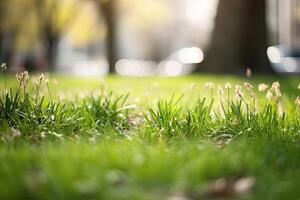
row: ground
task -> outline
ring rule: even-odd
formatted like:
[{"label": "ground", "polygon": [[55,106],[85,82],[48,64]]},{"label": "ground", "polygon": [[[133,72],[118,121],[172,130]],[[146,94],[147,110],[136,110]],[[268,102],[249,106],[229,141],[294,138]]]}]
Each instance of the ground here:
[{"label": "ground", "polygon": [[[298,77],[260,76],[248,78],[228,76],[199,75],[175,78],[135,78],[114,76],[92,79],[81,79],[56,75],[50,75],[48,84],[47,77],[32,77],[24,90],[24,85],[19,86],[13,75],[9,75],[6,82],[5,77],[1,76],[0,127],[0,194],[2,199],[164,199],[172,200],[215,199],[300,199],[300,169],[300,109],[295,103],[296,97],[300,94]],[[267,83],[273,98],[266,99],[267,91],[257,91],[260,83]],[[5,89],[14,89],[6,95]],[[236,88],[236,83],[242,87]]]}]

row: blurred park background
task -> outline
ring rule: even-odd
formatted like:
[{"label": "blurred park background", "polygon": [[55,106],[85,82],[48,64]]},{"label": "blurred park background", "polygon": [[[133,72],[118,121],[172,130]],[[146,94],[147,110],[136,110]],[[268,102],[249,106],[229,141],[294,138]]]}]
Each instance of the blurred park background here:
[{"label": "blurred park background", "polygon": [[8,64],[8,69],[12,72],[17,72],[25,70],[39,72],[44,71],[81,76],[98,76],[112,73],[130,76],[178,76],[196,72],[201,73],[224,73],[243,74],[248,67],[254,73],[269,74],[273,73],[296,74],[300,72],[300,0],[294,0],[0,0],[0,62]]}]

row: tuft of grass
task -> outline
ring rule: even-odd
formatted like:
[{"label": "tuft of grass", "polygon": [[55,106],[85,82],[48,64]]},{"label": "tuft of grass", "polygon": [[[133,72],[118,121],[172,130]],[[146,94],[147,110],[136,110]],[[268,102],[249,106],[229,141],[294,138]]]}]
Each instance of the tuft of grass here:
[{"label": "tuft of grass", "polygon": [[82,108],[81,109],[84,114],[85,121],[83,123],[87,125],[87,128],[96,128],[100,132],[104,132],[107,128],[111,128],[115,131],[120,134],[129,129],[129,110],[135,107],[130,105],[126,105],[126,100],[127,102],[128,95],[120,95],[114,96],[112,92],[108,92],[108,95],[103,95],[96,97],[90,97],[83,100]]},{"label": "tuft of grass", "polygon": [[122,136],[125,131],[130,129],[129,124],[129,110],[135,107],[126,104],[126,101],[129,95],[115,95],[111,92],[106,93],[99,96],[91,96],[80,102],[73,102],[49,101],[45,100],[45,96],[38,97],[36,96],[31,96],[26,90],[23,95],[20,91],[14,92],[11,90],[10,92],[2,95],[0,99],[0,124],[2,124],[2,131],[9,135],[11,131],[10,128],[16,129],[22,133],[20,137],[25,140],[36,142],[51,138],[54,139],[74,138],[84,136],[96,136],[105,135],[107,132]]},{"label": "tuft of grass", "polygon": [[178,105],[179,102],[174,103],[173,97],[170,101],[158,101],[156,109],[148,108],[148,115],[146,115],[146,127],[153,128],[152,135],[153,137],[159,139],[160,137],[177,139],[175,138],[189,138],[191,139],[207,137],[215,138],[230,137],[228,138],[238,137],[242,135],[246,135],[250,137],[258,137],[262,134],[271,137],[296,137],[298,134],[300,129],[299,124],[300,115],[297,109],[289,112],[283,111],[285,112],[280,113],[276,104],[268,103],[263,107],[261,111],[254,110],[249,108],[249,104],[246,100],[230,101],[228,109],[220,103],[220,109],[215,108],[213,107],[214,101],[206,102],[206,98],[198,98],[195,105],[183,109],[182,106]]},{"label": "tuft of grass", "polygon": [[181,114],[182,108],[178,104],[181,98],[180,98],[176,101],[174,101],[174,96],[173,96],[170,101],[164,100],[158,101],[156,110],[152,108],[148,107],[148,111],[149,115],[145,115],[145,119],[148,126],[149,127],[153,128],[158,131],[158,137],[162,136],[169,137],[176,137],[180,135],[181,134],[180,130],[182,129],[182,112]]}]

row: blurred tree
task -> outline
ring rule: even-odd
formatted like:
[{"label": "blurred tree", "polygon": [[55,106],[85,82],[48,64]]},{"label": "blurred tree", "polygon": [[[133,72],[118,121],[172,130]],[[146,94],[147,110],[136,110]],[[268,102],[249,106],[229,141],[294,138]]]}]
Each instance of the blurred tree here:
[{"label": "blurred tree", "polygon": [[3,55],[3,21],[4,17],[3,15],[4,5],[3,1],[0,1],[0,63],[4,62]]},{"label": "blurred tree", "polygon": [[[27,8],[26,4],[22,4],[25,2],[21,2],[17,0],[14,1],[2,0],[0,4],[0,48],[1,48],[0,52],[1,62],[5,62],[9,64],[11,63],[15,54],[17,47],[16,41],[22,28],[23,27],[19,26],[22,21],[20,19],[24,19],[25,15],[22,11],[23,7]],[[16,3],[20,3],[20,6],[16,6]]]},{"label": "blurred tree", "polygon": [[[99,19],[99,15],[98,8],[95,4],[95,1],[89,1],[80,1],[80,9],[76,13],[76,15],[73,20],[68,30],[64,36],[70,41],[75,48],[88,48],[89,52],[91,47],[94,48],[99,48],[99,47],[105,39],[106,27],[104,23],[103,17]],[[93,52],[94,56],[98,56],[99,52]]]},{"label": "blurred tree", "polygon": [[47,1],[35,0],[37,11],[40,22],[39,24],[41,32],[41,36],[43,43],[43,45],[46,50],[46,56],[48,68],[49,70],[53,70],[54,66],[54,63],[56,55],[56,51],[59,39],[59,35],[58,31],[54,30],[53,23],[52,21],[56,10],[58,5],[57,2],[52,2],[47,5]]},{"label": "blurred tree", "polygon": [[[271,68],[266,54],[267,44],[266,8],[266,4],[265,0],[220,0],[215,21],[215,28],[213,32],[211,44],[207,54],[207,58],[205,62],[205,71],[225,73],[235,73],[244,71],[244,68],[250,68],[254,71],[264,73],[271,72]],[[201,71],[201,65],[199,69]]]},{"label": "blurred tree", "polygon": [[[98,9],[100,14],[104,19],[106,26],[107,33],[106,34],[106,54],[109,65],[109,72],[114,74],[115,70],[115,65],[118,59],[117,42],[117,33],[116,26],[117,28],[116,4],[116,0],[96,0],[97,6],[98,4]],[[100,19],[101,23],[103,22]]]},{"label": "blurred tree", "polygon": [[[172,44],[174,43],[174,39],[178,40],[178,35],[172,39],[172,35],[174,34],[174,24],[180,23],[174,15],[179,15],[176,11],[170,9],[170,0],[160,0],[156,1],[150,0],[118,0],[118,12],[123,20],[119,22],[119,26],[124,27],[131,31],[131,33],[135,41],[138,45],[135,45],[133,52],[135,52],[130,55],[134,58],[141,58],[154,61],[159,62],[167,57],[174,49],[172,49]],[[180,29],[182,29],[182,25],[180,25]],[[129,54],[126,55],[130,56]]]},{"label": "blurred tree", "polygon": [[[1,62],[7,62],[12,64],[13,70],[22,70],[17,68],[26,64],[32,65],[36,58],[34,54],[39,54],[41,54],[44,61],[36,61],[39,62],[38,66],[29,66],[41,70],[45,69],[48,65],[49,70],[53,68],[59,39],[69,28],[70,23],[74,18],[78,4],[78,0],[0,0],[0,54]],[[42,48],[38,49],[39,44],[42,44]],[[39,60],[42,57],[39,55]]]},{"label": "blurred tree", "polygon": [[59,0],[61,1],[53,0],[35,0],[35,4],[38,16],[41,39],[43,43],[46,50],[46,56],[48,69],[52,71],[55,65],[55,61],[58,44],[61,34],[65,32],[70,26],[71,22],[74,18],[76,11],[77,2],[73,0],[74,1],[68,0]]},{"label": "blurred tree", "polygon": [[[148,32],[156,33],[155,31],[159,32],[152,27],[157,27],[158,24],[162,24],[168,20],[168,16],[169,14],[166,6],[164,6],[165,1],[142,0],[144,1],[138,0],[93,0],[97,2],[98,6],[99,15],[102,16],[100,21],[102,24],[102,17],[106,25],[106,52],[108,61],[110,68],[110,73],[115,73],[115,64],[119,58],[119,54],[117,40],[118,42],[117,34],[118,32],[117,27],[121,24],[118,20],[122,15],[122,22],[126,21],[128,25],[140,30],[140,34],[144,36]],[[155,44],[154,47],[158,47]],[[155,50],[154,53],[158,53]]]}]

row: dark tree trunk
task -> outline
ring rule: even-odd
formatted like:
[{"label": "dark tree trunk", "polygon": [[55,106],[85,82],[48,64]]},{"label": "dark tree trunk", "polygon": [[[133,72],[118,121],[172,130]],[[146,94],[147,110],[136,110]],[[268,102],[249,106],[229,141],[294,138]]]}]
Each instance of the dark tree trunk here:
[{"label": "dark tree trunk", "polygon": [[4,24],[7,17],[7,13],[5,13],[6,9],[5,1],[0,1],[0,64],[3,63],[8,63],[6,64],[10,67],[11,66],[11,62],[15,53],[14,43],[15,37],[17,30],[16,28],[10,28],[9,30],[5,29],[3,24]]},{"label": "dark tree trunk", "polygon": [[116,2],[115,0],[111,0],[101,1],[98,0],[100,12],[101,12],[103,17],[104,17],[107,29],[106,40],[106,52],[109,65],[109,72],[114,74],[115,70],[115,65],[117,61],[118,55],[117,48],[117,44],[116,17]]},{"label": "dark tree trunk", "polygon": [[3,38],[1,30],[0,31],[0,63],[3,63],[4,62],[3,55]]},{"label": "dark tree trunk", "polygon": [[[6,63],[7,63],[10,68],[11,64],[15,64],[12,62],[15,54],[14,42],[15,38],[15,34],[16,34],[14,30],[12,30],[8,32],[6,30],[2,35],[2,55],[1,62]],[[12,66],[14,71],[18,71],[19,70],[14,68],[19,66]]]},{"label": "dark tree trunk", "polygon": [[251,68],[253,71],[261,73],[267,73],[272,71],[266,54],[267,42],[266,9],[266,4],[265,0],[220,0],[219,3],[217,14],[215,21],[215,28],[213,32],[212,41],[207,53],[207,58],[204,65],[200,66],[199,70],[203,70],[208,72],[227,73],[240,73],[244,72],[245,68]]},{"label": "dark tree trunk", "polygon": [[44,36],[44,40],[45,46],[47,50],[46,56],[48,65],[48,70],[52,71],[54,70],[57,53],[58,42],[59,40],[59,36],[53,32],[50,27],[46,27],[45,30]]},{"label": "dark tree trunk", "polygon": [[4,5],[3,1],[0,1],[0,64],[6,61],[4,61],[4,55],[3,57],[4,51],[3,45],[4,37],[3,23],[4,21],[3,22],[4,18],[3,20],[4,17],[3,15],[4,11]]},{"label": "dark tree trunk", "polygon": [[53,14],[57,8],[57,3],[53,3],[51,8],[48,8],[48,14],[46,11],[46,7],[45,2],[40,0],[36,0],[36,5],[38,12],[40,22],[41,34],[41,39],[43,44],[46,51],[45,60],[46,58],[46,65],[48,66],[41,66],[42,69],[47,69],[51,71],[53,71],[54,70],[56,57],[57,50],[59,38],[59,33],[53,30],[52,23]]},{"label": "dark tree trunk", "polygon": [[0,64],[5,62],[4,58],[4,54],[3,41],[3,36],[1,31],[0,33]]}]

